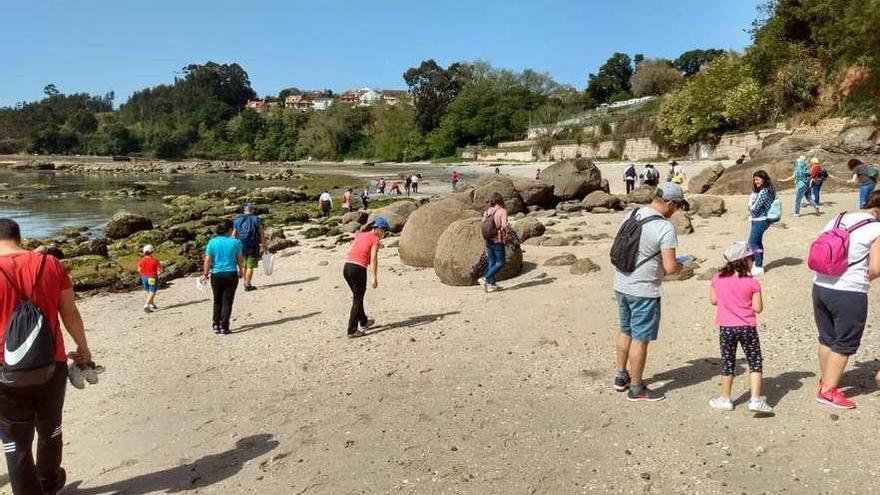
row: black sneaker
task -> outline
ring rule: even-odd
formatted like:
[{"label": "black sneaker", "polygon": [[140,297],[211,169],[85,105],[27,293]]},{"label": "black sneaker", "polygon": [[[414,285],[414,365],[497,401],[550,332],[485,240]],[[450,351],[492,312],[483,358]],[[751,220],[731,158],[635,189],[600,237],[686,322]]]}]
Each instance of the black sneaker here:
[{"label": "black sneaker", "polygon": [[228,327],[222,327],[221,329],[221,333],[224,335],[228,335],[232,332],[231,331]]},{"label": "black sneaker", "polygon": [[213,333],[217,334],[221,334],[222,332],[220,325],[214,324],[212,327]]},{"label": "black sneaker", "polygon": [[627,401],[638,402],[654,402],[663,400],[667,397],[661,393],[656,393],[652,391],[646,386],[642,385],[636,393],[634,387],[630,387],[627,396]]},{"label": "black sneaker", "polygon": [[362,329],[368,329],[372,327],[375,324],[375,320],[371,318],[368,318],[365,324],[364,324],[359,327]]},{"label": "black sneaker", "polygon": [[46,494],[49,495],[55,495],[59,492],[65,487],[66,483],[66,472],[63,468],[59,468],[59,472],[58,477],[56,482],[53,486],[49,488],[43,487]]},{"label": "black sneaker", "polygon": [[246,285],[244,288],[245,291],[253,291],[257,289],[257,287],[252,285]]},{"label": "black sneaker", "polygon": [[366,335],[363,331],[359,330],[357,330],[353,332],[348,332],[347,335],[348,338],[357,338],[362,337]]},{"label": "black sneaker", "polygon": [[613,387],[616,391],[620,392],[624,391],[630,387],[631,379],[630,375],[628,373],[624,375],[617,375],[614,380]]}]

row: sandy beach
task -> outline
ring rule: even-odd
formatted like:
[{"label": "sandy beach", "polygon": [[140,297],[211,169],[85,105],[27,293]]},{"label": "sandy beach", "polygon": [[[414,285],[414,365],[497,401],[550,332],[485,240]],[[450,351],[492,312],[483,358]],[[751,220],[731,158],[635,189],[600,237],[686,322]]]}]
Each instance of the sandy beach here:
[{"label": "sandy beach", "polygon": [[[610,238],[566,247],[525,247],[526,273],[505,283],[503,292],[487,294],[478,289],[442,286],[431,270],[402,266],[395,247],[380,252],[380,288],[367,291],[367,311],[379,324],[367,337],[351,341],[343,335],[351,296],[340,273],[347,246],[315,248],[322,241],[307,241],[283,254],[272,277],[257,276],[258,291],[237,294],[232,336],[210,333],[211,302],[185,278],[158,294],[159,312],[143,314],[140,293],[102,295],[80,301],[95,359],[108,368],[99,384],[80,391],[69,387],[65,415],[65,463],[69,484],[62,494],[138,494],[192,492],[209,494],[538,493],[875,493],[874,443],[869,433],[880,407],[872,376],[880,355],[876,310],[871,312],[863,345],[843,383],[861,407],[852,411],[833,410],[814,403],[817,367],[808,270],[803,262],[808,242],[831,216],[786,217],[766,235],[767,273],[763,280],[766,310],[760,319],[767,397],[777,415],[758,419],[746,410],[747,382],[741,373],[733,384],[737,410],[719,413],[706,404],[718,391],[718,344],[704,280],[665,283],[660,340],[651,346],[646,375],[654,388],[667,392],[667,401],[649,404],[631,404],[612,389],[613,346],[618,320],[611,287]],[[695,233],[681,237],[679,252],[705,259],[704,270],[720,263],[720,252],[729,242],[746,238],[745,197],[726,197],[729,212],[720,218],[694,219]],[[547,218],[559,235],[613,234],[624,213]],[[545,260],[564,251],[594,260],[602,270],[585,276],[571,275],[567,267],[544,267]],[[853,206],[853,194],[827,195],[828,212]]]}]

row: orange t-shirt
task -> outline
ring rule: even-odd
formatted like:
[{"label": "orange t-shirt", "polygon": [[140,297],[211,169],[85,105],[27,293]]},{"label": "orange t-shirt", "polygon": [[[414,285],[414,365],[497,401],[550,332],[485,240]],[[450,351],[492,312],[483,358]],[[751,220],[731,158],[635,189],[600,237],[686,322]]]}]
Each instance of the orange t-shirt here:
[{"label": "orange t-shirt", "polygon": [[158,273],[160,265],[159,261],[151,255],[142,257],[139,262],[138,267],[140,275],[147,277],[151,277],[155,278],[158,277]]},{"label": "orange t-shirt", "polygon": [[356,264],[365,268],[370,265],[372,248],[379,244],[379,238],[373,231],[368,232],[361,232],[356,235],[346,259],[346,262]]}]

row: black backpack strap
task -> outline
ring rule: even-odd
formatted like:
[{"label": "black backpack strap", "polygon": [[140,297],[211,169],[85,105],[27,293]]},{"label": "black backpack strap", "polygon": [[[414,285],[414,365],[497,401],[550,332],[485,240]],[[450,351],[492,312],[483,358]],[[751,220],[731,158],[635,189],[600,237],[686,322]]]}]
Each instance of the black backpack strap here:
[{"label": "black backpack strap", "polygon": [[635,267],[633,271],[637,270],[640,267],[657,256],[661,253],[661,251],[657,251],[657,252],[647,257],[641,261],[636,264]]},{"label": "black backpack strap", "polygon": [[[643,227],[646,224],[656,220],[663,220],[664,218],[660,215],[654,215],[638,220]],[[637,270],[640,267],[657,256],[662,252],[657,250],[657,252],[645,258],[636,264],[633,271]]]},{"label": "black backpack strap", "polygon": [[23,295],[21,291],[18,287],[17,285],[9,275],[4,269],[0,268],[0,272],[7,280],[10,285],[15,291],[18,295],[19,299],[23,299]]},{"label": "black backpack strap", "polygon": [[30,298],[31,300],[35,299],[37,284],[38,284],[43,273],[46,262],[47,255],[42,253],[40,264],[34,280],[33,287],[32,285]]}]

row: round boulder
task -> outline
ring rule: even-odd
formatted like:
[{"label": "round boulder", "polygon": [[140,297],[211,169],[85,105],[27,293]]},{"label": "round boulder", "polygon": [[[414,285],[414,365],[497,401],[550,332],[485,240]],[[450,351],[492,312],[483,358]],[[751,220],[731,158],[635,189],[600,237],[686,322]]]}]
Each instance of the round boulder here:
[{"label": "round boulder", "polygon": [[722,175],[725,170],[724,166],[719,163],[711,167],[707,167],[691,178],[688,183],[688,191],[693,194],[702,194],[708,191]]},{"label": "round boulder", "polygon": [[538,206],[548,208],[553,207],[558,201],[554,195],[552,186],[543,182],[537,180],[525,178],[513,178],[512,181],[515,189],[527,206]]},{"label": "round boulder", "polygon": [[107,225],[105,232],[106,237],[110,239],[123,239],[141,231],[153,229],[153,223],[149,218],[136,214],[124,211],[121,211],[113,215]]},{"label": "round boulder", "polygon": [[366,211],[352,211],[347,213],[343,214],[341,221],[342,224],[353,223],[351,222],[357,223],[362,225],[366,223],[369,216]]},{"label": "round boulder", "polygon": [[458,220],[469,218],[480,218],[480,214],[469,204],[450,198],[446,198],[435,202],[431,202],[412,213],[401,232],[399,247],[400,260],[406,265],[420,267],[433,267],[438,240],[449,225]]},{"label": "round boulder", "polygon": [[601,173],[591,160],[583,158],[563,160],[548,167],[543,170],[541,181],[553,187],[553,194],[562,200],[583,199],[588,194],[597,190],[602,190],[603,183]]},{"label": "round boulder", "polygon": [[506,177],[494,176],[490,176],[482,178],[474,192],[473,204],[478,210],[483,211],[487,209],[490,198],[496,193],[500,194],[505,203],[505,207],[509,215],[512,215],[526,211],[525,205],[522,199],[515,189],[512,180]]},{"label": "round boulder", "polygon": [[718,196],[704,195],[696,195],[692,196],[688,196],[688,201],[690,205],[690,211],[704,218],[722,216],[726,211],[726,207],[724,199]]},{"label": "round boulder", "polygon": [[534,217],[528,217],[517,221],[513,225],[513,230],[521,242],[525,241],[531,238],[542,236],[545,232],[547,227]]},{"label": "round boulder", "polygon": [[596,208],[605,208],[611,210],[622,209],[622,201],[616,196],[611,195],[604,191],[594,191],[587,195],[581,203],[584,209],[588,211],[592,211]]},{"label": "round boulder", "polygon": [[693,233],[694,229],[691,220],[690,215],[684,211],[678,210],[669,218],[670,222],[674,225],[677,235],[685,235]]},{"label": "round boulder", "polygon": [[412,201],[398,201],[385,207],[373,211],[368,218],[368,223],[376,217],[383,217],[389,222],[392,232],[397,233],[402,230],[410,215],[418,209],[418,205]]},{"label": "round boulder", "polygon": [[[443,233],[438,240],[434,262],[435,273],[443,284],[454,286],[470,286],[475,284],[478,277],[483,274],[478,273],[482,258],[485,254],[485,243],[480,226],[481,218],[470,218],[453,222]],[[518,245],[507,244],[505,251],[505,266],[497,276],[497,280],[504,280],[518,275],[522,269],[522,251]]]}]

